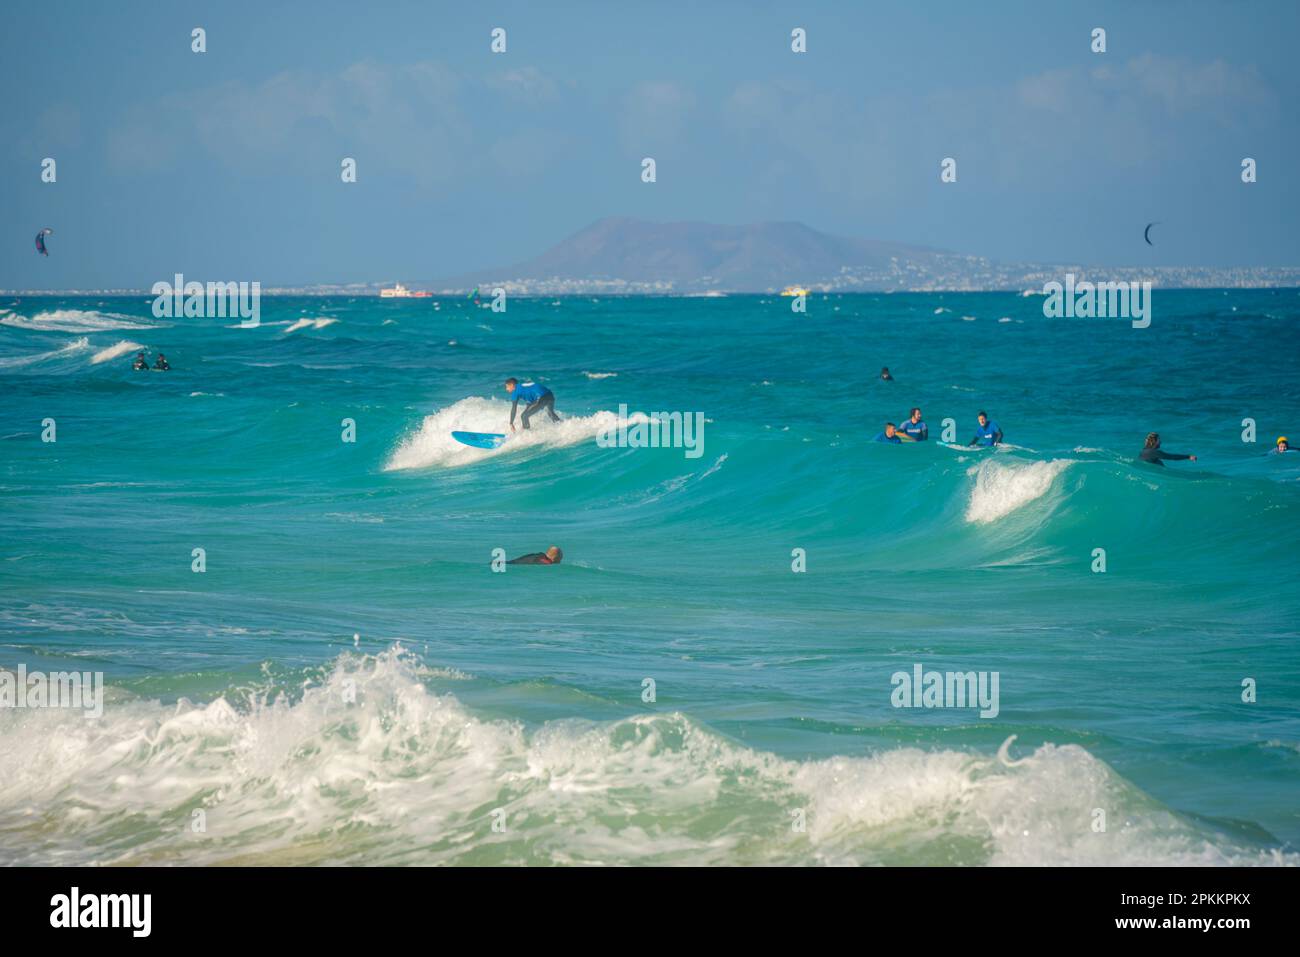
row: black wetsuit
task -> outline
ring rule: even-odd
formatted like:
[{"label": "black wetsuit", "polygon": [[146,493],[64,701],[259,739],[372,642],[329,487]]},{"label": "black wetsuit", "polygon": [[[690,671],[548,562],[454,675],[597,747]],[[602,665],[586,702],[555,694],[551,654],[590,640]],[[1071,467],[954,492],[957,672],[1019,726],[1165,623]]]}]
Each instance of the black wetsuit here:
[{"label": "black wetsuit", "polygon": [[[530,429],[529,420],[532,415],[543,409],[547,411],[551,421],[560,421],[554,410],[555,394],[548,392],[527,406],[519,415],[523,429]],[[512,407],[512,416],[514,411]]]},{"label": "black wetsuit", "polygon": [[170,371],[170,364],[164,359],[159,359],[155,364],[153,368],[154,371]]},{"label": "black wetsuit", "polygon": [[530,553],[508,561],[507,564],[540,564],[545,565],[558,564],[560,560],[552,560],[544,553]]},{"label": "black wetsuit", "polygon": [[146,359],[137,358],[134,362],[132,367],[133,371],[148,371],[149,367]]},{"label": "black wetsuit", "polygon": [[1187,460],[1191,458],[1191,455],[1185,454],[1167,453],[1157,446],[1153,448],[1144,448],[1141,452],[1139,457],[1141,461],[1163,466],[1163,460]]}]

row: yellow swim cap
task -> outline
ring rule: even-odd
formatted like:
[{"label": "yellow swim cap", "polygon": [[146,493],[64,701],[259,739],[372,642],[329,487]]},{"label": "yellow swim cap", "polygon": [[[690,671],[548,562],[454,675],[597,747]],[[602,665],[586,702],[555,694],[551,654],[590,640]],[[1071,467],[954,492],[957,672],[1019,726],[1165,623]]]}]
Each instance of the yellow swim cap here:
[{"label": "yellow swim cap", "polygon": [[1285,442],[1289,444],[1289,439],[1285,436],[1280,436],[1277,440],[1275,444],[1281,444]]}]

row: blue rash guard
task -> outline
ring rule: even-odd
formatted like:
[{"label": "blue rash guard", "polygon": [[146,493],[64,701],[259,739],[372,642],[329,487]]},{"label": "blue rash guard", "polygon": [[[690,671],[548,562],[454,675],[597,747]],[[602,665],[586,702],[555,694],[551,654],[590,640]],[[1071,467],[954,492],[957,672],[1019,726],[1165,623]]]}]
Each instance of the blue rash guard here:
[{"label": "blue rash guard", "polygon": [[902,441],[897,434],[891,437],[887,436],[883,431],[875,437],[874,441],[879,442],[885,442],[902,444]]},{"label": "blue rash guard", "polygon": [[521,401],[525,404],[525,409],[522,415],[523,428],[528,429],[530,415],[538,408],[535,404],[550,397],[547,409],[552,421],[559,421],[554,411],[554,399],[550,388],[531,382],[517,384],[511,395],[513,399],[510,416],[510,423],[513,427],[518,406]]},{"label": "blue rash guard", "polygon": [[1002,442],[1003,436],[1002,431],[996,422],[989,420],[986,425],[978,426],[975,436],[968,445],[972,446],[993,446]]},{"label": "blue rash guard", "polygon": [[517,385],[511,397],[515,403],[522,402],[526,405],[535,402],[551,392],[548,388],[532,382],[525,382]]},{"label": "blue rash guard", "polygon": [[909,418],[898,430],[915,441],[926,441],[928,438],[928,427],[923,420],[915,423],[911,422]]}]

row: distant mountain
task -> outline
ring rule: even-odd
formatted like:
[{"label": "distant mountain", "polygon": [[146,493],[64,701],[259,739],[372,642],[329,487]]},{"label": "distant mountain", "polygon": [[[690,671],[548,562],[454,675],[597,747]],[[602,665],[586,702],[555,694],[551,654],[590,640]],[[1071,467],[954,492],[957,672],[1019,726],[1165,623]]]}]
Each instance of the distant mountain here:
[{"label": "distant mountain", "polygon": [[931,274],[956,257],[924,247],[827,235],[795,221],[733,226],[693,222],[656,223],[626,218],[603,218],[536,257],[513,266],[492,268],[428,284],[443,290],[499,284],[559,290],[576,287],[610,290],[700,292],[712,290],[734,292],[777,291],[789,284],[840,289],[849,279],[888,288],[919,272]]},{"label": "distant mountain", "polygon": [[[513,266],[495,267],[435,281],[407,282],[410,287],[459,296],[477,287],[486,292],[500,285],[513,295],[771,293],[795,284],[816,292],[1042,290],[1045,281],[1063,282],[1066,273],[1097,281],[1150,281],[1162,288],[1271,288],[1300,286],[1300,267],[1162,267],[1005,263],[918,246],[827,235],[795,221],[732,226],[693,222],[657,223],[625,218],[605,218],[594,223],[536,257]],[[356,285],[271,289],[266,291],[357,294]],[[377,284],[363,284],[365,292],[378,292]]]},{"label": "distant mountain", "polygon": [[[396,276],[382,282],[314,283],[297,286],[263,282],[262,293],[290,295],[373,295],[397,278],[410,288],[461,296],[478,286],[485,294],[500,285],[513,295],[771,293],[795,284],[816,292],[932,291],[1042,291],[1045,282],[1063,282],[1067,273],[1094,281],[1149,281],[1161,288],[1300,288],[1300,267],[1105,266],[1073,264],[1000,263],[980,257],[891,242],[840,237],[822,233],[795,221],[732,226],[693,222],[657,223],[625,218],[605,218],[594,223],[536,257],[516,265],[485,269],[446,279],[419,282]],[[8,290],[9,295],[51,294],[52,290]]]}]

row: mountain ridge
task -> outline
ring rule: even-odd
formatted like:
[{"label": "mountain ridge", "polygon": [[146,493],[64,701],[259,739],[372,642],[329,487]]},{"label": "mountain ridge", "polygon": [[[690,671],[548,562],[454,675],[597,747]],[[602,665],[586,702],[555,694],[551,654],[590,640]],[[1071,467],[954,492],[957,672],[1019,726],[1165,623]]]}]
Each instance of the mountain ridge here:
[{"label": "mountain ridge", "polygon": [[565,238],[537,256],[510,266],[488,268],[426,283],[444,290],[489,285],[575,284],[639,287],[678,292],[771,292],[790,284],[840,287],[847,281],[889,283],[904,276],[909,266],[931,272],[959,257],[943,251],[909,244],[838,236],[821,232],[797,221],[774,221],[740,225],[724,225],[695,221],[656,222],[620,216],[602,218]]}]

